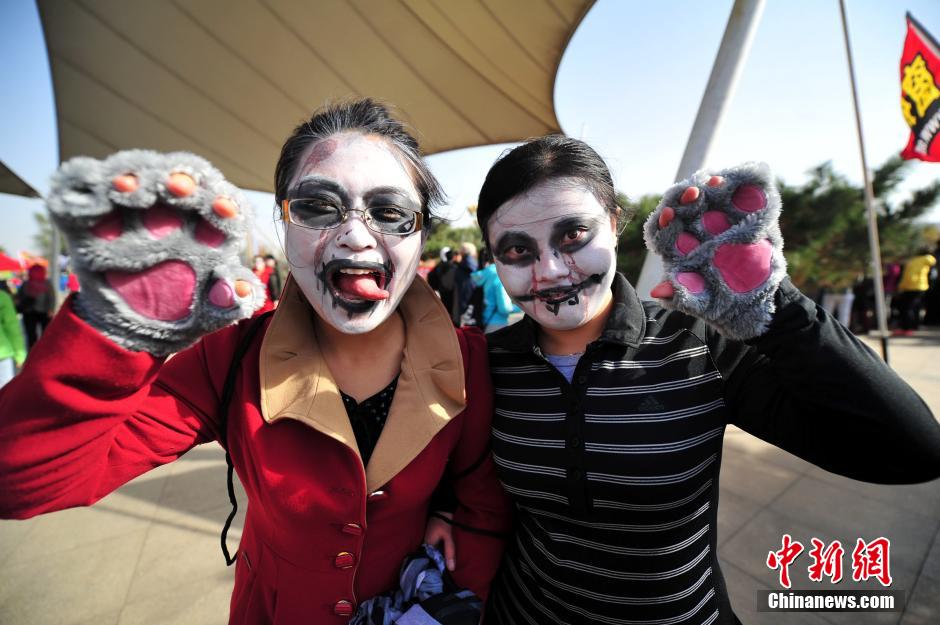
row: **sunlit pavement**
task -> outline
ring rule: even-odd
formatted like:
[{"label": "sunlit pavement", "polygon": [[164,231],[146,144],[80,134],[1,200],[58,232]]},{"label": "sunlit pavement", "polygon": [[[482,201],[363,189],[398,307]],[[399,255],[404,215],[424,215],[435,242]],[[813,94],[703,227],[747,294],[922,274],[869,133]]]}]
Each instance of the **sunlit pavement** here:
[{"label": "sunlit pavement", "polygon": [[[911,486],[876,486],[834,476],[731,427],[725,437],[719,521],[719,554],[735,610],[745,625],[887,624],[938,625],[940,613],[940,482]],[[202,446],[176,462],[150,472],[90,508],[65,511],[25,521],[0,521],[0,625],[225,625],[234,570],[225,567],[218,536],[229,509],[225,485],[225,458],[217,446]],[[907,605],[903,613],[757,613],[756,590],[778,588],[777,573],[766,566],[767,552],[780,549],[784,532],[810,548],[810,539],[840,540],[845,548],[843,588],[879,588],[878,582],[852,583],[851,552],[858,537],[869,541],[881,536],[891,539],[890,564],[892,588],[906,591]],[[891,339],[889,357],[894,369],[920,392],[936,413],[940,415],[940,331],[925,330],[913,337]],[[805,552],[790,569],[794,588],[832,588],[827,580],[820,585],[809,581],[806,568],[811,561]],[[233,550],[239,537],[241,514],[228,539]],[[879,463],[878,457],[859,458],[859,462]],[[878,351],[877,341],[867,341]]]}]

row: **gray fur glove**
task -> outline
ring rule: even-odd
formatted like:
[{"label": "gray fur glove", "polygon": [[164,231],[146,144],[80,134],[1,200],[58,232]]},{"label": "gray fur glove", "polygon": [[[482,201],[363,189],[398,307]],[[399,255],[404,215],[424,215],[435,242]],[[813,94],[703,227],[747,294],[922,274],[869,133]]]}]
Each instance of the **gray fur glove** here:
[{"label": "gray fur glove", "polygon": [[68,239],[74,268],[82,288],[74,304],[76,314],[124,348],[164,356],[187,347],[206,334],[249,316],[265,302],[262,284],[240,261],[238,254],[252,220],[249,201],[207,161],[192,154],[128,150],[100,160],[80,156],[65,162],[53,176],[48,204],[56,224]]},{"label": "gray fur glove", "polygon": [[666,272],[665,280],[650,293],[659,299],[664,307],[679,310],[704,320],[728,338],[742,340],[757,337],[766,331],[774,312],[774,295],[786,272],[782,238],[778,223],[782,203],[767,164],[747,163],[739,166],[714,173],[697,172],[688,180],[675,184],[665,193],[661,202],[645,224],[644,235],[648,248],[662,256]]}]

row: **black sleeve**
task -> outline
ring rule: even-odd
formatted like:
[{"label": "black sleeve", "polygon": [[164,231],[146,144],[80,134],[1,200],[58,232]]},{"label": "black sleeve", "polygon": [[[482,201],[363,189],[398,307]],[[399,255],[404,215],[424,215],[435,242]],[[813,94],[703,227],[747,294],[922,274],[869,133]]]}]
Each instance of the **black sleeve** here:
[{"label": "black sleeve", "polygon": [[443,512],[454,513],[460,504],[456,494],[455,485],[446,470],[431,496],[430,503],[430,510],[433,512]]},{"label": "black sleeve", "polygon": [[724,391],[730,422],[750,433],[831,472],[866,481],[885,484],[922,482],[940,477],[940,426],[919,395],[871,350],[785,279],[776,293],[777,312],[767,333],[744,343],[726,340],[714,331],[708,333],[709,346],[726,385]]}]

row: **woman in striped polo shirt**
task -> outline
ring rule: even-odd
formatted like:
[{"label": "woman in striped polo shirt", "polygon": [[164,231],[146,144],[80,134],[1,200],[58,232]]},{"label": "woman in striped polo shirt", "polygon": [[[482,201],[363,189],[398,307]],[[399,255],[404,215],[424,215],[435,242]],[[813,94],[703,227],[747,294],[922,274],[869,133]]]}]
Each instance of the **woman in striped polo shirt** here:
[{"label": "woman in striped polo shirt", "polygon": [[617,223],[622,221],[608,167],[588,145],[569,137],[549,136],[530,141],[506,154],[491,169],[479,196],[477,217],[508,293],[527,315],[522,321],[488,336],[494,386],[493,453],[501,481],[515,502],[515,528],[490,595],[486,622],[502,625],[564,623],[700,625],[737,623],[718,564],[716,545],[718,478],[724,428],[730,422],[821,467],[861,480],[892,483],[925,481],[940,476],[940,427],[916,393],[855,338],[787,281],[778,224],[780,201],[766,166],[746,165],[712,175],[700,173],[668,190],[645,228],[647,244],[664,257],[667,278],[651,292],[660,302],[643,302],[616,268]]}]

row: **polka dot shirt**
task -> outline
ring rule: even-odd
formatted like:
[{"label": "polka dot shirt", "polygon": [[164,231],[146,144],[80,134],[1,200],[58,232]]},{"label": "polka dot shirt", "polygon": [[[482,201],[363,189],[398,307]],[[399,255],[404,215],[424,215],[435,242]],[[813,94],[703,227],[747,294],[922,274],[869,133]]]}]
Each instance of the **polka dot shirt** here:
[{"label": "polka dot shirt", "polygon": [[390,406],[397,386],[398,376],[396,376],[387,387],[358,404],[355,399],[340,391],[349,418],[351,423],[364,465],[368,463],[388,416]]}]

